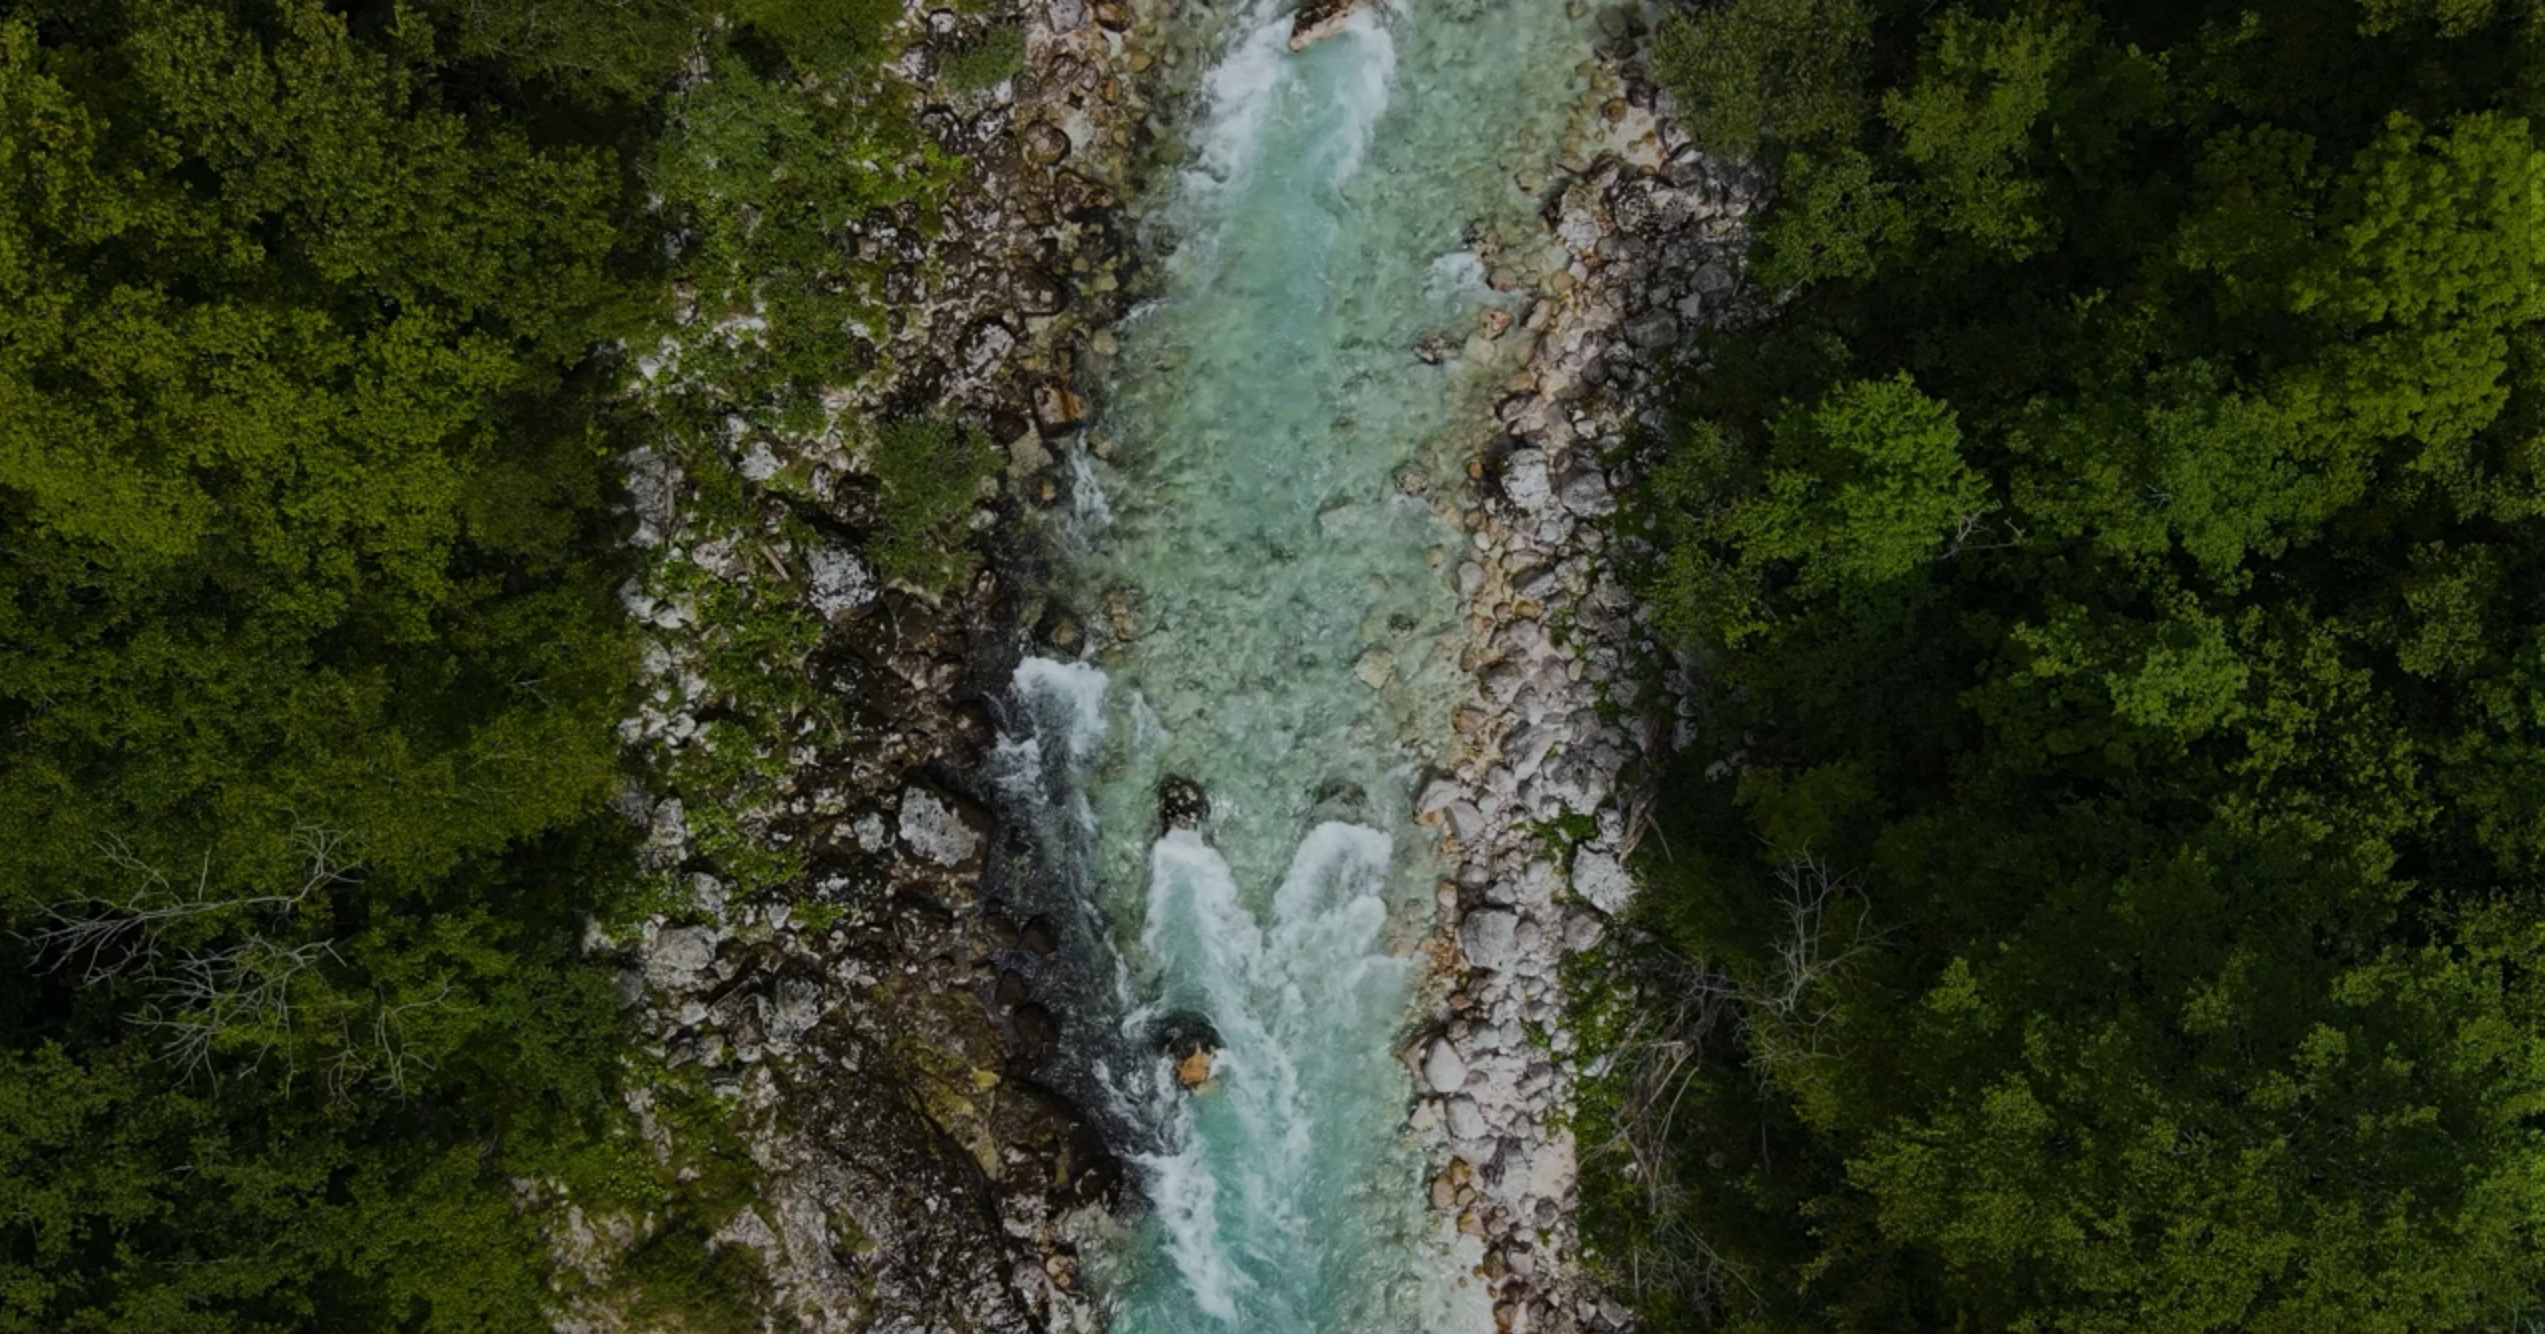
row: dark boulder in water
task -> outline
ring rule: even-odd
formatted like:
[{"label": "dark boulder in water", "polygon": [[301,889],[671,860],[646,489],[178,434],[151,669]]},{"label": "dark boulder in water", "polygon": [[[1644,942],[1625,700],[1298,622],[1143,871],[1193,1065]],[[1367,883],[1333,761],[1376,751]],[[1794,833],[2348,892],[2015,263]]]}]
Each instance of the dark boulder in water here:
[{"label": "dark boulder in water", "polygon": [[1215,1028],[1206,1017],[1193,1012],[1179,1011],[1161,1017],[1152,1028],[1153,1039],[1172,1066],[1179,1083],[1188,1089],[1199,1089],[1209,1081],[1216,1055],[1221,1044]]},{"label": "dark boulder in water", "polygon": [[1216,1049],[1221,1043],[1215,1026],[1208,1017],[1197,1012],[1180,1010],[1166,1013],[1153,1020],[1150,1027],[1150,1039],[1157,1048],[1171,1057],[1179,1058],[1199,1049]]},{"label": "dark boulder in water", "polygon": [[1368,800],[1365,790],[1358,784],[1346,779],[1337,778],[1321,783],[1312,795],[1311,820],[1314,824],[1333,821],[1362,824],[1368,823]]},{"label": "dark boulder in water", "polygon": [[1210,815],[1209,799],[1199,784],[1180,776],[1168,775],[1159,783],[1159,808],[1161,825],[1165,830],[1195,829]]},{"label": "dark boulder in water", "polygon": [[1051,649],[1065,655],[1075,655],[1085,643],[1083,628],[1076,617],[1059,608],[1053,608],[1047,612],[1036,628],[1036,637]]}]

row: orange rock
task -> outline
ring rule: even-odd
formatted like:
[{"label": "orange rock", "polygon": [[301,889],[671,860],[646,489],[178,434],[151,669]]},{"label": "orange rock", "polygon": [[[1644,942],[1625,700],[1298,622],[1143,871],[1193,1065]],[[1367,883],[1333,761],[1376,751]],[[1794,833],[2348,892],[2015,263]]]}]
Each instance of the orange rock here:
[{"label": "orange rock", "polygon": [[1210,1081],[1216,1052],[1209,1048],[1197,1048],[1176,1063],[1175,1071],[1179,1082],[1189,1090],[1197,1090]]}]

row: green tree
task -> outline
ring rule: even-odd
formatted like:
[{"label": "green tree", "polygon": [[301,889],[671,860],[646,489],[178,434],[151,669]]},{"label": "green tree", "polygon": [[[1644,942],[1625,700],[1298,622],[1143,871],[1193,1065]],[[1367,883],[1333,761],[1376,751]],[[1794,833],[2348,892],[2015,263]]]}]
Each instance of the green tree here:
[{"label": "green tree", "polygon": [[1667,840],[1647,840],[1651,920],[1726,1006],[1678,1088],[1668,1189],[1610,1182],[1604,1232],[1642,1271],[1713,1275],[1651,1297],[1658,1323],[1753,1330],[2477,1330],[2509,1327],[2538,1301],[2541,912],[2537,656],[2545,629],[2535,450],[2545,439],[2545,309],[2539,302],[2545,36],[2528,5],[1874,4],[1852,91],[1802,86],[1781,47],[1726,34],[1784,31],[1799,5],[1736,0],[1689,21],[1736,70],[1681,90],[1717,150],[1755,156],[1781,175],[1754,257],[1773,309],[1711,339],[1648,503],[1657,620],[1703,658],[1705,740],[1666,789]]},{"label": "green tree", "polygon": [[[0,12],[0,736],[0,1096],[0,1330],[546,1329],[545,1253],[509,1182],[599,1176],[625,1154],[613,1131],[622,1040],[607,971],[578,955],[585,916],[627,891],[629,836],[607,806],[632,655],[613,591],[623,574],[607,456],[623,442],[616,340],[637,330],[659,301],[658,226],[635,209],[645,115],[608,127],[532,92],[553,70],[453,38],[439,9],[345,15],[313,0],[46,0]],[[649,70],[674,68],[700,30],[665,18],[623,54]]]}]

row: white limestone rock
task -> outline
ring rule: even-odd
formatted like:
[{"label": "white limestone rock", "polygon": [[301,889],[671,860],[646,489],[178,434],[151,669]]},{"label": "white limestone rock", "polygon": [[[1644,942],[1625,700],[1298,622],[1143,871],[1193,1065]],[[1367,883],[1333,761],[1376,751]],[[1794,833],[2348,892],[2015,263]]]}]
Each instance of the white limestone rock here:
[{"label": "white limestone rock", "polygon": [[1468,1075],[1467,1063],[1455,1045],[1445,1037],[1432,1042],[1423,1062],[1424,1077],[1434,1091],[1443,1094],[1453,1094],[1465,1085]]},{"label": "white limestone rock", "polygon": [[1442,811],[1460,799],[1463,794],[1463,787],[1453,779],[1444,777],[1435,779],[1424,787],[1415,803],[1415,814],[1418,818]]},{"label": "white limestone rock", "polygon": [[1505,497],[1514,508],[1527,515],[1536,516],[1546,512],[1553,500],[1552,480],[1546,455],[1536,448],[1523,448],[1513,451],[1506,461],[1502,476],[1502,489]]},{"label": "white limestone rock", "polygon": [[977,862],[985,840],[963,813],[937,794],[924,788],[915,787],[905,790],[900,807],[899,828],[901,839],[918,858],[942,867],[958,868]]},{"label": "white limestone rock", "polygon": [[665,993],[676,994],[696,989],[713,965],[715,954],[715,936],[705,928],[683,927],[663,930],[656,937],[646,956],[645,973],[648,982]]},{"label": "white limestone rock", "polygon": [[856,554],[843,548],[824,546],[813,549],[808,556],[810,598],[816,610],[827,618],[870,604],[878,594],[878,584],[874,574]]},{"label": "white limestone rock", "polygon": [[1514,963],[1519,919],[1513,912],[1497,909],[1486,909],[1471,913],[1461,925],[1461,945],[1470,964],[1477,968],[1497,972],[1510,971]]},{"label": "white limestone rock", "polygon": [[1615,512],[1616,504],[1605,477],[1596,469],[1584,468],[1566,477],[1559,491],[1559,498],[1567,511],[1584,518],[1595,518]]},{"label": "white limestone rock", "polygon": [[1603,913],[1613,917],[1624,911],[1633,897],[1634,885],[1630,874],[1615,856],[1604,850],[1585,848],[1575,856],[1572,877],[1572,889],[1576,895]]}]

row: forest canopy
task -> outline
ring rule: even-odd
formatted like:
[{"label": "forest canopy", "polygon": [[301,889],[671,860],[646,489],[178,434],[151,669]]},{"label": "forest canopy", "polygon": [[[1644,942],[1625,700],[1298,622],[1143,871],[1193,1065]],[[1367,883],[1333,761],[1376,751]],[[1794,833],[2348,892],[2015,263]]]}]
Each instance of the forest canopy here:
[{"label": "forest canopy", "polygon": [[[782,303],[820,284],[821,227],[918,186],[842,156],[860,143],[911,138],[899,105],[832,97],[816,126],[769,94],[808,67],[876,63],[899,7],[756,0],[712,10],[683,0],[337,3],[316,0],[16,0],[0,4],[0,819],[0,1283],[0,1331],[545,1330],[552,1274],[518,1183],[567,1181],[654,1209],[664,1200],[617,1106],[626,1049],[611,970],[579,953],[586,921],[622,907],[636,884],[625,820],[609,808],[637,661],[617,593],[627,569],[613,459],[668,429],[628,400],[626,343],[657,331],[675,276],[699,278],[721,317],[740,262],[755,264]],[[744,256],[728,219],[784,165],[836,195],[825,223],[770,208]],[[672,95],[693,61],[725,73]]]},{"label": "forest canopy", "polygon": [[1674,1112],[1633,1179],[1611,1176],[1602,1231],[1663,1326],[1753,1331],[2417,1331],[2509,1329],[2535,1317],[2545,1196],[2545,991],[2545,264],[2545,9],[2526,3],[2300,0],[2229,4],[1727,0],[1672,19],[1655,57],[1701,144],[1773,179],[1749,266],[1752,314],[1690,351],[1683,405],[1648,505],[1657,617],[1696,663],[1708,712],[1645,857],[1657,943],[1641,999],[1703,1057],[1624,1101]]}]

